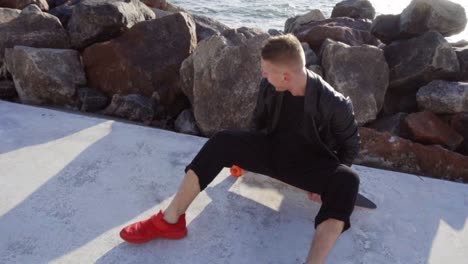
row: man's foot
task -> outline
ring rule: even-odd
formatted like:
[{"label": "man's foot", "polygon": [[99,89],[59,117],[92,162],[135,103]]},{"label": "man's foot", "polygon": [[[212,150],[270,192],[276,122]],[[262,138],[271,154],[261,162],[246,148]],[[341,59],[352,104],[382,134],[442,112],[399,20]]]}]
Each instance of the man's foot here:
[{"label": "man's foot", "polygon": [[120,237],[126,241],[130,243],[138,243],[136,244],[144,243],[157,238],[180,239],[186,236],[188,232],[186,225],[185,214],[182,214],[179,218],[178,222],[174,224],[171,224],[165,221],[163,213],[161,209],[158,214],[156,214],[145,220],[134,223],[127,226],[123,228],[120,232]]}]

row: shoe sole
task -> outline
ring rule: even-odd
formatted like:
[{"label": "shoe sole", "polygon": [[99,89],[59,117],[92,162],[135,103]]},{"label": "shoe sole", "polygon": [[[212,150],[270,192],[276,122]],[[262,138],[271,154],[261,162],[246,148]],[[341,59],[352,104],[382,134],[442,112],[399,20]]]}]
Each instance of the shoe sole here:
[{"label": "shoe sole", "polygon": [[127,242],[134,244],[142,244],[150,241],[156,239],[161,238],[165,239],[178,240],[183,238],[187,236],[188,232],[186,231],[182,232],[176,232],[172,233],[162,236],[160,236],[148,239],[128,239],[123,236],[121,232],[120,235],[120,237]]}]

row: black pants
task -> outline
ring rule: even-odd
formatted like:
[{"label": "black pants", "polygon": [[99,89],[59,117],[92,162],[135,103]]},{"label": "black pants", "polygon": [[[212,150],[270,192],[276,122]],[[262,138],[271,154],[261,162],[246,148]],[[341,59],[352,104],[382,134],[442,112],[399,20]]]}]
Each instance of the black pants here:
[{"label": "black pants", "polygon": [[359,175],[347,165],[337,163],[335,166],[319,167],[312,160],[307,164],[286,168],[281,166],[280,162],[274,160],[275,153],[271,153],[271,143],[267,136],[260,133],[238,130],[225,130],[217,133],[208,140],[190,164],[185,169],[186,173],[190,168],[199,176],[200,189],[204,190],[207,186],[219,173],[225,167],[230,167],[235,164],[249,171],[269,176],[304,190],[320,194],[323,203],[315,219],[315,228],[326,219],[331,218],[344,221],[345,225],[343,232],[350,228],[350,216],[353,210],[359,186]]}]

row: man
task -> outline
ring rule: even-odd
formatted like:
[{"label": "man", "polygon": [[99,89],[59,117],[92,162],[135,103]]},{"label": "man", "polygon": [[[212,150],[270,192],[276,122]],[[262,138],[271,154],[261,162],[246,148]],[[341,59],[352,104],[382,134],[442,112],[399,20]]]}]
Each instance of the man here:
[{"label": "man", "polygon": [[360,139],[351,101],[336,91],[320,77],[305,67],[305,56],[300,43],[292,34],[269,38],[261,50],[262,79],[250,131],[236,130],[225,130],[217,133],[207,141],[195,158],[185,169],[186,175],[176,195],[167,209],[147,219],[127,226],[120,233],[121,237],[128,242],[141,243],[160,237],[178,239],[187,235],[185,212],[196,196],[214,179],[221,169],[236,164],[247,170],[272,177],[315,194],[315,199],[323,202],[315,220],[316,230],[306,263],[324,263],[340,234],[350,228],[349,219],[354,207],[359,185],[359,176],[350,167],[359,150]]}]

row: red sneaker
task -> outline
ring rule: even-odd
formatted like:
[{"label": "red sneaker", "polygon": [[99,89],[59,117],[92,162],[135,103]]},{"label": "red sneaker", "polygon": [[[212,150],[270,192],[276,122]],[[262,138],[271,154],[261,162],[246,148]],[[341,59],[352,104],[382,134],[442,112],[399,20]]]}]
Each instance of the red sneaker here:
[{"label": "red sneaker", "polygon": [[188,232],[186,225],[185,214],[182,214],[179,218],[177,223],[171,224],[165,221],[163,212],[160,209],[159,213],[152,216],[148,219],[131,224],[123,228],[120,232],[120,237],[124,240],[130,243],[138,243],[136,244],[144,243],[157,238],[180,239],[186,236]]}]

